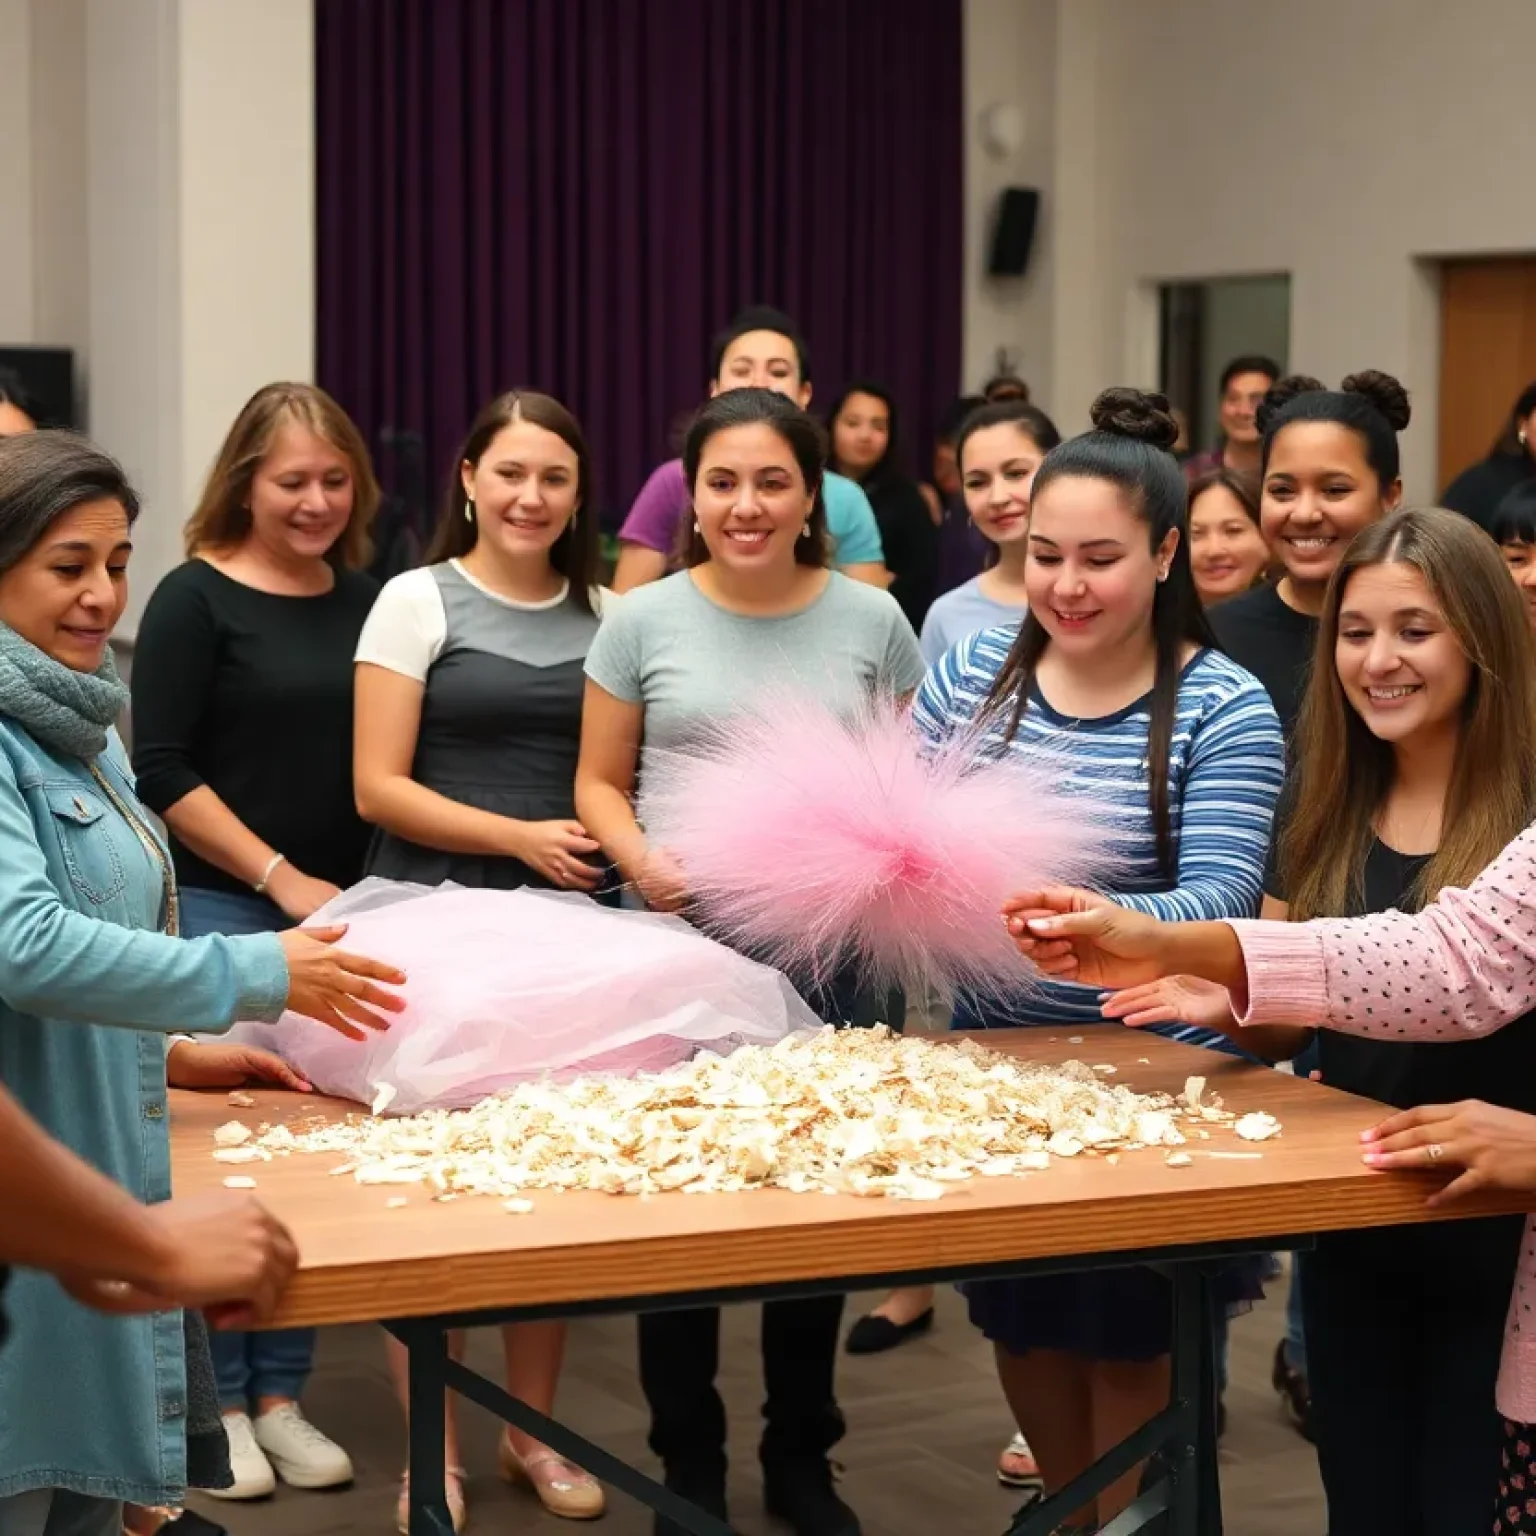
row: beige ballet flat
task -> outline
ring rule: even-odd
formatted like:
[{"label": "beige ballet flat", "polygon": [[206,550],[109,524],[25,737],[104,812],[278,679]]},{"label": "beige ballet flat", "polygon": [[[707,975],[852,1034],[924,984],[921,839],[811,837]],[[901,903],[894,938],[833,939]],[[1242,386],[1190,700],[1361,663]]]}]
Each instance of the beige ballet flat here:
[{"label": "beige ballet flat", "polygon": [[[465,1470],[459,1467],[447,1467],[445,1471],[445,1484],[446,1500],[455,1533],[462,1532],[467,1522],[467,1507],[464,1490]],[[397,1510],[397,1528],[402,1536],[409,1536],[409,1500],[410,1480],[408,1471],[402,1478]]]},{"label": "beige ballet flat", "polygon": [[524,1484],[530,1488],[547,1511],[561,1518],[577,1520],[596,1519],[605,1513],[606,1503],[603,1489],[595,1479],[550,1450],[541,1450],[525,1462],[514,1449],[507,1434],[503,1432],[498,1449],[499,1470],[504,1480],[513,1485]]}]

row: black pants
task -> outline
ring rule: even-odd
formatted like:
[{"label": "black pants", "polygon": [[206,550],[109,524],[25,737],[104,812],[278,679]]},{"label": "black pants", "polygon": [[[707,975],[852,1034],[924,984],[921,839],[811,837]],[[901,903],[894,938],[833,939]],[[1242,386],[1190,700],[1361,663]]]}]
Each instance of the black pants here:
[{"label": "black pants", "polygon": [[1489,1529],[1492,1492],[1497,1487],[1502,1425],[1493,1402],[1503,1333],[1524,1221],[1515,1216],[1325,1235],[1300,1271],[1315,1438],[1327,1501],[1329,1536],[1481,1536]]},{"label": "black pants", "polygon": [[[764,1303],[762,1308],[761,1347],[765,1392],[764,1431],[759,1452],[766,1472],[800,1459],[824,1457],[844,1434],[845,1424],[834,1394],[834,1371],[844,1297],[833,1295]],[[719,1308],[642,1314],[639,1321],[641,1383],[652,1414],[650,1447],[669,1469],[684,1467],[703,1473],[724,1472],[727,1416],[715,1383],[719,1360]]]}]

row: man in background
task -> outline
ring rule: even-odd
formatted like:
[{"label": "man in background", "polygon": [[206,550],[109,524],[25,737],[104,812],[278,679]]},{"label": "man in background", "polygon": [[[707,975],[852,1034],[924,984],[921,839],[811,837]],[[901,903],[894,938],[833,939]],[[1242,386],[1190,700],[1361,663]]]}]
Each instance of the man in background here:
[{"label": "man in background", "polygon": [[[710,397],[735,388],[756,387],[779,391],[805,410],[812,394],[809,352],[791,320],[779,311],[762,306],[745,309],[715,341]],[[641,490],[619,532],[621,550],[613,586],[618,594],[657,580],[678,567],[679,533],[691,509],[691,494],[680,457],[658,466]],[[835,564],[847,577],[883,588],[890,584],[877,524],[868,498],[856,483],[830,471],[824,477],[822,491]]]},{"label": "man in background", "polygon": [[1261,355],[1244,355],[1231,360],[1223,370],[1220,383],[1219,420],[1222,438],[1218,447],[1192,456],[1183,464],[1187,479],[1191,482],[1216,469],[1222,468],[1257,478],[1260,471],[1260,436],[1256,422],[1256,412],[1269,388],[1280,376],[1280,367],[1273,359]]}]

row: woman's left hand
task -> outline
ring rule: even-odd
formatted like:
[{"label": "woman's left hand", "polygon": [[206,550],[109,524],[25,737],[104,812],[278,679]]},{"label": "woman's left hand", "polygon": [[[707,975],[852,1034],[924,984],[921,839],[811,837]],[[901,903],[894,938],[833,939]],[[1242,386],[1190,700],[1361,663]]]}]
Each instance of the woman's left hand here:
[{"label": "woman's left hand", "polygon": [[312,1085],[276,1054],[257,1048],[238,1044],[176,1041],[168,1053],[166,1065],[168,1083],[171,1087],[193,1089],[213,1089],[236,1088],[252,1084],[264,1084],[302,1092],[313,1092]]},{"label": "woman's left hand", "polygon": [[1430,1197],[1428,1205],[1440,1205],[1479,1189],[1536,1190],[1536,1116],[1474,1100],[1450,1105],[1422,1106],[1393,1115],[1362,1135],[1365,1162],[1375,1168],[1430,1170],[1441,1168],[1463,1170],[1445,1188]]}]

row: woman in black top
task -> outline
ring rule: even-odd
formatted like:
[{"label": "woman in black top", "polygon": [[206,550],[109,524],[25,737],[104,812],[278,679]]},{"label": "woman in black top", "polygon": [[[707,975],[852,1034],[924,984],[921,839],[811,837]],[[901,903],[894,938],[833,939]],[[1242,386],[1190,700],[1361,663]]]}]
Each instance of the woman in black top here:
[{"label": "woman in black top", "polygon": [[[1299,723],[1296,757],[1263,916],[1298,920],[1421,908],[1446,886],[1466,886],[1536,815],[1536,661],[1521,604],[1489,539],[1457,515],[1434,510],[1398,513],[1358,536],[1345,559],[1321,619],[1318,661]],[[1330,1536],[1434,1536],[1487,1529],[1501,1441],[1493,1391],[1522,1232],[1519,1216],[1326,1234],[1301,1270],[1314,1431],[1328,1503]],[[1470,1099],[1536,1112],[1536,1016],[1494,1033],[1455,1044],[1410,1044],[1318,1031],[1322,1076],[1329,1085],[1405,1108]],[[1108,1010],[1132,1023],[1177,1017],[1239,1032],[1220,988],[1184,978],[1126,992]],[[1313,1032],[1277,1027],[1241,1030],[1242,1043],[1276,1059],[1294,1055]]]},{"label": "woman in black top", "polygon": [[1503,430],[1487,456],[1458,475],[1444,491],[1440,504],[1464,514],[1486,530],[1491,529],[1493,518],[1502,500],[1516,487],[1536,478],[1536,381],[1531,381],[1516,400]]},{"label": "woman in black top", "polygon": [[[354,807],[352,780],[352,653],[378,588],[366,574],[368,529],[380,497],[365,445],[353,423],[330,397],[312,385],[280,382],[257,391],[231,427],[185,535],[188,560],[160,582],[141,622],[132,674],[134,761],[141,797],[168,825],[187,937],[258,932],[293,926],[362,876],[369,833]],[[276,1474],[296,1487],[327,1487],[351,1480],[349,1457],[304,1419],[296,1403],[313,1363],[315,1333],[307,1329],[213,1335],[214,1360],[236,1481],[225,1497],[252,1498],[271,1493]]]},{"label": "woman in black top", "polygon": [[827,467],[859,483],[868,497],[878,524],[887,567],[893,578],[889,588],[915,631],[920,631],[925,614],[936,593],[940,531],[919,486],[901,467],[896,450],[896,408],[891,392],[879,384],[863,381],[848,386],[835,400],[828,418],[831,452]]},{"label": "woman in black top", "polygon": [[1339,390],[1328,390],[1316,379],[1292,375],[1271,386],[1256,416],[1261,434],[1261,530],[1284,570],[1280,580],[1226,601],[1209,614],[1220,648],[1266,685],[1288,739],[1300,706],[1327,585],[1355,534],[1396,507],[1402,497],[1397,434],[1409,424],[1409,397],[1396,379],[1368,370],[1345,379]]}]

